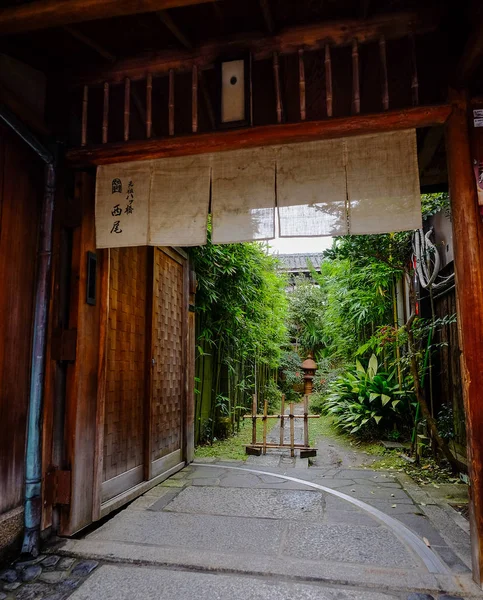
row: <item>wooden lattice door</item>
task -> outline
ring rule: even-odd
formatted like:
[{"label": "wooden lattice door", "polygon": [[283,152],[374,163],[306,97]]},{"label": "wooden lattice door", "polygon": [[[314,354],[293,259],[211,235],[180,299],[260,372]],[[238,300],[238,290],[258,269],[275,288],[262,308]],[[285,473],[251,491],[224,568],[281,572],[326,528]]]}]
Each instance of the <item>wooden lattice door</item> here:
[{"label": "wooden lattice door", "polygon": [[102,483],[102,501],[106,501],[143,481],[144,477],[144,418],[146,402],[146,382],[147,370],[146,343],[148,332],[148,308],[147,295],[149,287],[148,266],[148,249],[144,247],[132,248],[111,249],[109,261],[109,305],[107,329],[106,384],[104,416],[104,445]]},{"label": "wooden lattice door", "polygon": [[150,458],[151,462],[151,476],[155,476],[179,464],[182,459],[182,434],[183,414],[186,396],[186,347],[187,325],[187,260],[176,252],[167,248],[154,248],[154,263],[152,349],[152,371],[151,428]]}]

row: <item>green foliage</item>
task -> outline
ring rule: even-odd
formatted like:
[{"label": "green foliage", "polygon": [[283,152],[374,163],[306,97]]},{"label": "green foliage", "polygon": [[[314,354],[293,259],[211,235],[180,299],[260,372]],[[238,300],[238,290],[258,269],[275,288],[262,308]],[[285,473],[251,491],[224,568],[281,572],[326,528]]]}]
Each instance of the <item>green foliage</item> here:
[{"label": "green foliage", "polygon": [[292,350],[283,353],[280,365],[280,379],[279,384],[282,391],[285,395],[287,402],[298,401],[300,398],[300,394],[293,388],[303,386],[303,372],[301,367],[302,361],[300,355]]},{"label": "green foliage", "polygon": [[325,306],[325,295],[323,289],[318,285],[314,284],[313,280],[300,276],[294,280],[294,288],[288,295],[289,306],[288,319],[289,332],[291,337],[301,349],[302,354],[306,355],[310,351],[315,353],[320,350],[325,346],[325,333],[324,328]]},{"label": "green foliage", "polygon": [[395,373],[380,372],[377,358],[373,353],[366,368],[357,360],[355,367],[348,370],[338,377],[330,386],[330,394],[325,398],[324,411],[329,414],[334,416],[336,426],[342,430],[352,434],[365,435],[373,433],[380,433],[391,428],[396,421],[403,425],[410,419],[410,404],[411,398],[409,394],[399,389]]},{"label": "green foliage", "polygon": [[273,389],[269,381],[278,368],[282,353],[281,349],[288,342],[286,322],[287,302],[285,290],[286,280],[277,270],[277,260],[266,253],[266,247],[259,243],[214,245],[209,238],[205,246],[193,248],[190,253],[198,283],[196,295],[197,335],[196,389],[196,440],[209,441],[232,433],[241,417],[251,405],[251,395],[257,391],[260,403],[267,397],[272,404],[276,402]]}]

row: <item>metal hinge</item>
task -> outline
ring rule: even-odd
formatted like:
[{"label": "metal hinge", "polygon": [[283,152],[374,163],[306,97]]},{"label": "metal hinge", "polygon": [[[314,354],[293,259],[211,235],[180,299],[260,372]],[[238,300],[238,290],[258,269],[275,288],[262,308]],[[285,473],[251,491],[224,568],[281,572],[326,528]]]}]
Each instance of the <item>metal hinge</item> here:
[{"label": "metal hinge", "polygon": [[76,358],[77,330],[75,329],[58,329],[53,332],[51,347],[51,356],[53,360],[60,361],[68,361],[73,362]]},{"label": "metal hinge", "polygon": [[71,501],[71,470],[62,470],[52,467],[46,474],[44,484],[45,488],[44,495],[44,505],[69,505]]}]

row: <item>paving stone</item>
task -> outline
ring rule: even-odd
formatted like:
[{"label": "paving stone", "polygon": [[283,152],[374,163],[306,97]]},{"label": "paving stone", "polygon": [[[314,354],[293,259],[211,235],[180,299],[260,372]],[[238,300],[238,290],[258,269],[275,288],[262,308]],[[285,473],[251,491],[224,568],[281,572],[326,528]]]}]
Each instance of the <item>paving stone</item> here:
[{"label": "paving stone", "polygon": [[98,565],[98,561],[92,560],[86,560],[77,564],[72,570],[71,575],[76,576],[84,577],[91,573]]},{"label": "paving stone", "polygon": [[160,485],[164,487],[184,487],[186,483],[183,479],[183,481],[167,479],[163,482]]},{"label": "paving stone", "polygon": [[376,528],[372,527],[338,524],[325,524],[298,522],[299,523],[290,522],[288,529],[287,541],[283,553],[288,556],[317,560],[324,560],[374,565],[388,567],[410,568],[416,566],[413,558],[392,532],[383,527]]},{"label": "paving stone", "polygon": [[25,568],[21,571],[20,576],[23,582],[30,582],[37,578],[41,574],[42,570],[41,566],[36,564],[37,565],[31,565]]},{"label": "paving stone", "polygon": [[177,513],[164,511],[125,511],[88,536],[90,542],[99,540],[108,541],[126,541],[132,544],[149,544],[162,547],[185,548],[202,551],[259,553],[262,547],[265,554],[277,555],[285,525],[274,519],[260,519]]},{"label": "paving stone", "polygon": [[163,510],[166,506],[172,502],[177,496],[180,492],[177,490],[172,490],[170,489],[168,494],[166,494],[158,499],[152,498],[154,501],[147,510],[158,511]]},{"label": "paving stone", "polygon": [[58,565],[58,568],[62,570],[69,570],[72,566],[74,564],[75,560],[74,558],[67,557],[63,557],[60,561]]},{"label": "paving stone", "polygon": [[81,581],[81,579],[74,579],[70,578],[62,581],[59,585],[59,589],[66,591],[71,591],[75,589],[80,585]]},{"label": "paving stone", "polygon": [[69,592],[60,593],[62,592],[55,592],[55,593],[44,596],[43,600],[64,600],[69,596]]},{"label": "paving stone", "polygon": [[195,478],[197,479],[192,479],[191,482],[193,486],[219,486],[221,481],[219,478]]},{"label": "paving stone", "polygon": [[438,600],[464,600],[463,598],[458,596],[458,597],[450,595],[444,594],[439,596],[438,595]]},{"label": "paving stone", "polygon": [[336,524],[340,523],[345,524],[361,525],[371,527],[378,527],[382,524],[378,520],[368,514],[368,513],[356,511],[338,510],[327,510],[325,513],[324,522],[330,524]]},{"label": "paving stone", "polygon": [[170,492],[171,491],[169,488],[159,485],[152,488],[145,493],[143,497],[152,496],[160,497]]},{"label": "paving stone", "polygon": [[438,546],[432,545],[432,549],[437,553],[454,573],[467,573],[472,572],[461,560],[450,547],[446,546]]},{"label": "paving stone", "polygon": [[19,582],[13,582],[6,584],[3,586],[5,591],[13,591],[20,587],[21,583]]},{"label": "paving stone", "polygon": [[0,592],[0,600],[6,600],[4,599],[8,597],[7,596],[4,592]]},{"label": "paving stone", "polygon": [[40,554],[38,557],[26,560],[20,560],[15,563],[15,567],[20,569],[21,568],[32,565],[36,564],[42,561],[46,556],[45,554]]},{"label": "paving stone", "polygon": [[127,508],[130,510],[145,510],[151,507],[155,503],[157,502],[157,497],[153,496],[141,496],[129,504]]},{"label": "paving stone", "polygon": [[431,595],[423,593],[413,593],[408,596],[407,600],[434,600],[434,597]]},{"label": "paving stone", "polygon": [[64,579],[68,574],[64,571],[46,571],[39,576],[39,580],[44,582],[53,584],[58,583]]},{"label": "paving stone", "polygon": [[7,583],[11,583],[17,580],[17,572],[13,569],[8,569],[1,572],[0,573],[0,580],[7,582]]},{"label": "paving stone", "polygon": [[18,591],[16,596],[16,600],[43,600],[47,594],[51,591],[50,587],[42,583],[31,583],[23,586]]},{"label": "paving stone", "polygon": [[43,560],[41,564],[43,568],[50,568],[55,567],[60,560],[60,557],[56,555],[52,555],[48,556]]},{"label": "paving stone", "polygon": [[395,595],[380,593],[374,590],[366,591],[306,583],[279,581],[275,578],[265,579],[232,575],[173,571],[125,565],[104,565],[71,596],[70,600],[174,600],[172,598],[206,600],[223,599],[240,600],[396,600]]},{"label": "paving stone", "polygon": [[244,517],[282,519],[305,519],[322,521],[324,512],[325,500],[325,494],[315,491],[310,491],[259,489],[222,488],[206,487],[201,488],[191,487],[184,490],[174,498],[172,502],[166,506],[165,511],[195,514],[202,513]]}]

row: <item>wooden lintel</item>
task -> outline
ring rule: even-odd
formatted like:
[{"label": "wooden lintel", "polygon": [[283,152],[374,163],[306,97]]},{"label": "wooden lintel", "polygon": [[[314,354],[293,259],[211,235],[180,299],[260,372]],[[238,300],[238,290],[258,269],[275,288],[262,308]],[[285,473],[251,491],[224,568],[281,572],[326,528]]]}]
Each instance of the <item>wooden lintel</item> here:
[{"label": "wooden lintel", "polygon": [[388,131],[431,126],[445,123],[451,112],[449,104],[436,106],[416,107],[404,110],[315,121],[308,121],[286,124],[245,128],[227,131],[140,141],[124,142],[80,148],[68,150],[67,157],[70,164],[76,166],[95,165],[189,155],[287,143],[294,143],[376,133]]},{"label": "wooden lintel", "polygon": [[173,20],[167,11],[159,11],[157,14],[158,17],[165,26],[180,43],[184,47],[188,49],[192,49],[192,45],[190,41]]},{"label": "wooden lintel", "polygon": [[108,62],[113,63],[116,61],[116,56],[96,41],[70,26],[65,26],[63,29],[70,35],[86,46],[90,48],[98,54]]},{"label": "wooden lintel", "polygon": [[28,3],[14,5],[0,10],[0,35],[7,35],[68,25],[75,23],[160,11],[172,8],[212,2],[217,0],[35,0]]},{"label": "wooden lintel", "polygon": [[436,29],[439,19],[433,14],[397,13],[379,16],[365,20],[344,20],[311,24],[307,26],[289,28],[281,31],[276,35],[264,37],[254,34],[246,34],[214,41],[192,50],[165,51],[161,53],[151,53],[117,62],[115,65],[101,67],[74,75],[72,81],[73,85],[112,83],[121,83],[127,76],[132,80],[142,79],[146,77],[147,72],[157,75],[166,74],[172,69],[178,72],[191,70],[194,63],[200,69],[211,68],[219,56],[240,50],[250,51],[254,60],[270,59],[274,53],[281,54],[297,53],[301,47],[306,51],[319,50],[327,44],[334,46],[352,45],[354,40],[361,44],[378,40],[383,36],[386,40],[402,38],[412,32],[422,33]]}]

